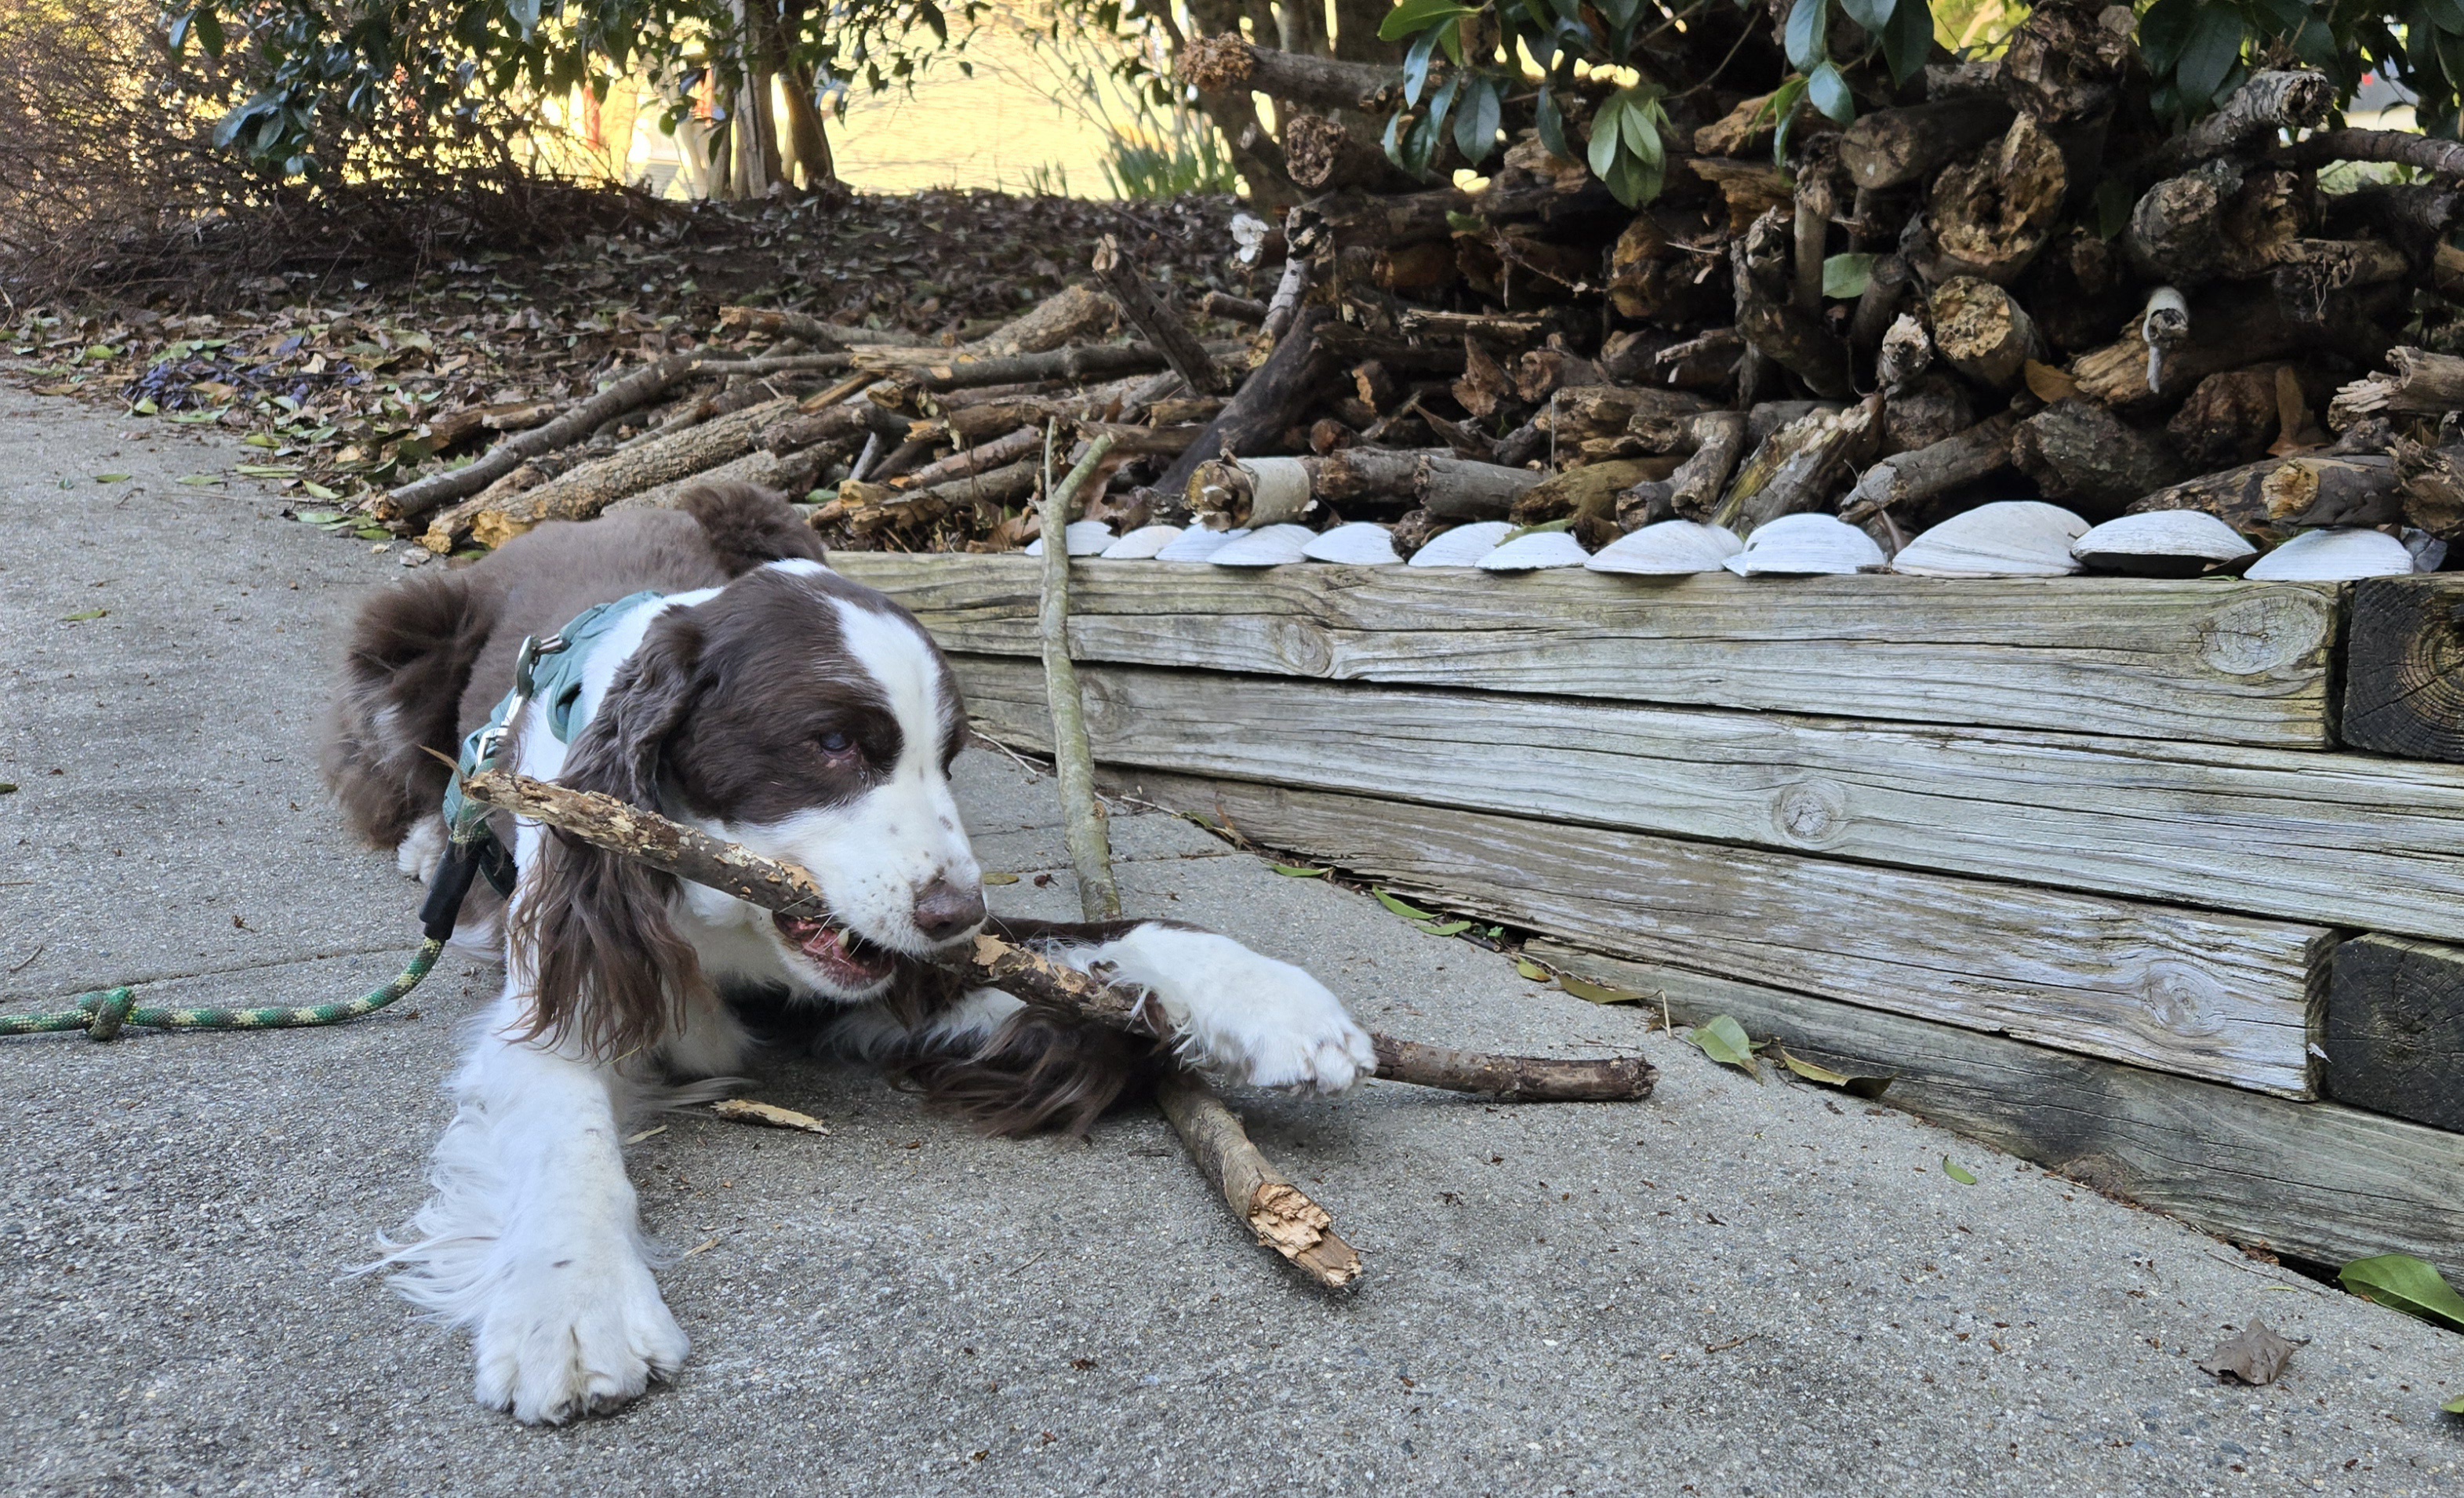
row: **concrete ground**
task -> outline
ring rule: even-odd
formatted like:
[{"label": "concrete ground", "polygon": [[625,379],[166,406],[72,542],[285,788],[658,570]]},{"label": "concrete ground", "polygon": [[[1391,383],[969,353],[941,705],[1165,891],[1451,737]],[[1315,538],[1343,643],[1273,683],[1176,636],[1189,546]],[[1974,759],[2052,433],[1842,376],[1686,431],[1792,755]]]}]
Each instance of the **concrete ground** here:
[{"label": "concrete ground", "polygon": [[[466,1345],[347,1269],[417,1206],[456,1026],[491,988],[488,971],[450,966],[392,1011],[331,1031],[0,1040],[0,1490],[28,1493],[1253,1493],[1278,1491],[2035,1494],[2464,1492],[2464,1424],[2436,1408],[2464,1390],[2464,1340],[2246,1258],[2215,1241],[1888,1112],[1719,1068],[1631,1009],[1602,1009],[1520,980],[1506,958],[1411,930],[1361,894],[1278,875],[1171,818],[1125,813],[1114,832],[1132,910],[1201,920],[1317,969],[1375,1028],[1448,1043],[1560,1053],[1641,1049],[1665,1074],[1648,1104],[1509,1108],[1374,1083],[1339,1101],[1242,1098],[1261,1144],[1328,1205],[1370,1266],[1355,1294],[1325,1299],[1238,1232],[1152,1112],[1115,1116],[1088,1142],[978,1140],[856,1069],[781,1057],[760,1070],[750,1094],[826,1118],[826,1139],[671,1115],[632,1151],[648,1223],[683,1259],[662,1278],[695,1350],[681,1377],[618,1416],[528,1430],[471,1402]],[[283,519],[272,496],[178,485],[235,454],[58,403],[0,391],[0,1010],[133,979],[165,1001],[308,1002],[357,993],[388,976],[414,944],[415,889],[340,835],[313,770],[312,727],[352,604],[402,573],[397,557]],[[961,760],[969,817],[1002,907],[1073,914],[1049,786],[981,749]],[[2252,1316],[2307,1342],[2274,1387],[2223,1386],[2194,1362]]]}]

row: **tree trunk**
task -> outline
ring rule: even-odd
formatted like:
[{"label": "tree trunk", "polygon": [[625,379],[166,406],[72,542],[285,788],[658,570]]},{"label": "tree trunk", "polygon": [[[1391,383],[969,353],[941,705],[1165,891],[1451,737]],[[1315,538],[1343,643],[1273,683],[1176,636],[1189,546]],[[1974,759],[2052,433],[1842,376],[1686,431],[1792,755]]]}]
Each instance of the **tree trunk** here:
[{"label": "tree trunk", "polygon": [[799,185],[807,191],[837,184],[833,153],[828,143],[825,121],[812,99],[813,80],[810,70],[800,65],[781,75],[786,83],[787,141],[794,166],[802,179]]}]

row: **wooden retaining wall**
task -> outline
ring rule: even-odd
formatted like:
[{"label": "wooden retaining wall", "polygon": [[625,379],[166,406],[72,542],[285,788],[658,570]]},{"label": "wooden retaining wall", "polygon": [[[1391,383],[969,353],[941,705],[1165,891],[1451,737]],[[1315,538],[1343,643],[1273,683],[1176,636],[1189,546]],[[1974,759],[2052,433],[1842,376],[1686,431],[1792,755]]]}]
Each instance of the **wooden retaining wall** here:
[{"label": "wooden retaining wall", "polygon": [[[1680,1018],[1726,1012],[1812,1056],[1901,1074],[1887,1100],[2228,1235],[2325,1261],[2404,1250],[2464,1273],[2464,590],[2442,577],[2345,585],[2151,580],[1679,579],[1299,566],[1243,573],[1204,565],[1089,562],[1074,568],[1072,630],[1098,762],[1161,804],[1227,814],[1250,836],[1455,909],[1528,928],[1546,961],[1667,998]],[[1034,629],[1036,563],[1018,557],[839,555],[832,564],[905,602],[950,650],[982,730],[1025,749],[1049,747]]]}]

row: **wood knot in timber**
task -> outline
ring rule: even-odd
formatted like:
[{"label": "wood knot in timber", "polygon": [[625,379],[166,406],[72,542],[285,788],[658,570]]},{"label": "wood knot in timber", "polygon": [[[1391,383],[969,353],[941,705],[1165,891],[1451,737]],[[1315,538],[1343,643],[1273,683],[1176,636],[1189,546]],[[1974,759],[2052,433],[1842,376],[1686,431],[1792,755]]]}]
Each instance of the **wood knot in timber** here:
[{"label": "wood knot in timber", "polygon": [[1269,656],[1293,675],[1325,679],[1334,674],[1334,650],[1325,629],[1313,621],[1286,618],[1273,620],[1266,625],[1265,648]]},{"label": "wood knot in timber", "polygon": [[2330,597],[2314,591],[2285,589],[2241,599],[2218,609],[2201,624],[2202,660],[2212,669],[2229,675],[2251,676],[2277,671],[2308,660],[2326,645],[2332,618]]},{"label": "wood knot in timber", "polygon": [[1780,836],[1793,846],[1815,848],[1830,847],[1841,840],[1847,832],[1848,809],[1844,789],[1832,781],[1816,779],[1793,783],[1782,789],[1772,804],[1772,825]]},{"label": "wood knot in timber", "polygon": [[2185,1038],[2215,1037],[2224,1034],[2226,1027],[2215,1012],[2224,995],[2210,976],[2176,961],[2162,960],[2149,964],[2140,990],[2148,1021],[2165,1034]]}]

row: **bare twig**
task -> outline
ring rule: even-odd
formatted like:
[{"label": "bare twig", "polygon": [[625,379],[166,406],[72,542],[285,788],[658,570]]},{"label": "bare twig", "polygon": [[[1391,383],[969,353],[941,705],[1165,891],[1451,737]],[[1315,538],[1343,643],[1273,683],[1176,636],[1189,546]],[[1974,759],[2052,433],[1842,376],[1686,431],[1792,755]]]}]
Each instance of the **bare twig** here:
[{"label": "bare twig", "polygon": [[1066,529],[1075,501],[1114,444],[1110,436],[1098,437],[1057,488],[1049,480],[1057,422],[1046,430],[1044,494],[1040,503],[1044,542],[1044,577],[1039,621],[1067,844],[1077,879],[1083,911],[1089,921],[1118,916],[1122,909],[1111,870],[1108,837],[1093,795],[1091,761],[1084,717],[1083,696],[1069,653],[1067,633],[1069,562]]}]

